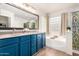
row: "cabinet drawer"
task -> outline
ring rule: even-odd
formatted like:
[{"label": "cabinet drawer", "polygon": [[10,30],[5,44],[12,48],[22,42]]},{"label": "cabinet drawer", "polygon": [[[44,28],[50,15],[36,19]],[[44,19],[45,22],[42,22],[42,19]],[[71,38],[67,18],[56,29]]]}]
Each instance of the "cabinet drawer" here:
[{"label": "cabinet drawer", "polygon": [[14,38],[10,38],[0,39],[0,47],[10,45],[18,42],[18,38],[16,37],[12,37]]},{"label": "cabinet drawer", "polygon": [[28,41],[30,41],[30,35],[26,35],[28,36],[21,36],[20,39],[21,42]]},{"label": "cabinet drawer", "polygon": [[32,35],[30,35],[30,39],[33,41],[34,40],[36,40],[36,35],[34,34]]},{"label": "cabinet drawer", "polygon": [[19,54],[19,49],[18,44],[15,44],[11,45],[0,48],[0,56],[18,56]]}]

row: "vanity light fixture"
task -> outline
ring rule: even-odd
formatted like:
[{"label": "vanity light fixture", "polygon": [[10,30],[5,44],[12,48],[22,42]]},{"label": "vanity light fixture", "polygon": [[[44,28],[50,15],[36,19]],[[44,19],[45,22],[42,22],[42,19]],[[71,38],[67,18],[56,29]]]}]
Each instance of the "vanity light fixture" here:
[{"label": "vanity light fixture", "polygon": [[30,5],[26,3],[23,3],[23,5],[29,8],[36,10],[35,8]]}]

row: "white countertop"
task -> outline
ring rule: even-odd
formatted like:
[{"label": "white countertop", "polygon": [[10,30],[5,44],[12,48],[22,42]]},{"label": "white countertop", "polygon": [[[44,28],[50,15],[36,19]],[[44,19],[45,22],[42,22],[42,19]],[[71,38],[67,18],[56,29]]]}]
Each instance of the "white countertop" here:
[{"label": "white countertop", "polygon": [[43,32],[35,31],[37,32],[22,32],[18,33],[6,34],[0,35],[0,39],[8,38],[13,37],[21,36],[25,35],[29,35],[41,33],[45,33]]}]

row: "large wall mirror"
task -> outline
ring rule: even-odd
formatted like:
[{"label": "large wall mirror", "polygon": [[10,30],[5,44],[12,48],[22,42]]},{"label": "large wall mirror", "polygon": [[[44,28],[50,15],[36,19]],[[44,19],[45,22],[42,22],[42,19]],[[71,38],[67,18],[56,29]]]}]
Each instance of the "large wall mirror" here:
[{"label": "large wall mirror", "polygon": [[5,3],[7,4],[3,3],[0,3],[0,28],[23,28],[34,29],[38,29],[39,27],[39,16],[33,13],[27,11],[15,5],[10,3]]}]

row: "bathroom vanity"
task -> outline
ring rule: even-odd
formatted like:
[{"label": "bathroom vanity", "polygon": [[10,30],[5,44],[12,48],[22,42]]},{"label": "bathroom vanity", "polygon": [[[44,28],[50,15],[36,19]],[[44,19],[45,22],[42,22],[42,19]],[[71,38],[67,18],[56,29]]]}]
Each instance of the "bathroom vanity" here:
[{"label": "bathroom vanity", "polygon": [[[45,34],[44,32],[40,32],[36,31],[36,30],[39,30],[39,15],[32,13],[14,4],[6,3],[1,3],[0,6],[0,56],[31,56],[36,54],[36,52],[37,52],[41,49],[45,47]],[[28,32],[21,32],[25,30],[24,29],[28,29],[31,30]],[[35,30],[35,31],[36,32],[30,32],[32,30]],[[20,31],[17,33],[15,32]],[[9,8],[4,8],[7,7]]]},{"label": "bathroom vanity", "polygon": [[45,39],[46,41],[45,37],[45,33],[41,32],[33,32],[29,33],[20,33],[8,34],[0,35],[0,56],[31,56],[38,52],[40,50],[45,47]]}]

